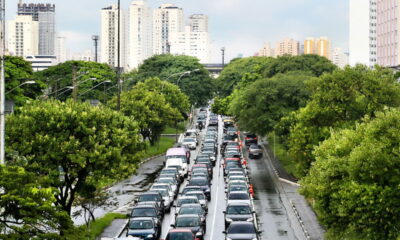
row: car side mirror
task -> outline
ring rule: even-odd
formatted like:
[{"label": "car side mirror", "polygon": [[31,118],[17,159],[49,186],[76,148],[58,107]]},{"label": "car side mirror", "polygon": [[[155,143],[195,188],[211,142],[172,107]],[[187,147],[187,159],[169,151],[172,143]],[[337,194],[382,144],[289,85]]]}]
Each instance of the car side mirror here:
[{"label": "car side mirror", "polygon": [[255,214],[256,212],[257,211],[252,211],[252,214]]},{"label": "car side mirror", "polygon": [[226,211],[223,211],[224,214],[226,214]]},{"label": "car side mirror", "polygon": [[262,231],[257,231],[258,234],[262,234],[264,232]]},{"label": "car side mirror", "polygon": [[226,231],[222,231],[222,233],[226,235],[228,233]]},{"label": "car side mirror", "polygon": [[175,213],[175,216],[178,216],[178,213]]},{"label": "car side mirror", "polygon": [[175,228],[175,224],[173,224],[169,225],[173,228]]}]

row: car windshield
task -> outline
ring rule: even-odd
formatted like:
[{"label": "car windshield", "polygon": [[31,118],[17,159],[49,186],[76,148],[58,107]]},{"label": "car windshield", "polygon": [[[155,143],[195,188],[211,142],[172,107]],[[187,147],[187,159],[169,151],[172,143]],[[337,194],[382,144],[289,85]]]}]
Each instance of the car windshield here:
[{"label": "car windshield", "polygon": [[154,208],[135,208],[137,209],[133,209],[132,213],[132,217],[155,217],[157,216],[156,211]]},{"label": "car windshield", "polygon": [[180,170],[182,167],[178,165],[169,165],[168,167],[173,168],[177,168],[175,169]]},{"label": "car windshield", "polygon": [[155,189],[156,191],[160,193],[163,197],[167,197],[168,195],[168,190],[162,189]]},{"label": "car windshield", "polygon": [[201,186],[208,185],[208,183],[207,179],[203,178],[193,178],[195,179],[191,179],[189,183],[189,185],[194,186]]},{"label": "car windshield", "polygon": [[200,187],[196,187],[194,188],[186,188],[183,190],[183,194],[184,194],[195,191],[201,191],[201,188]]},{"label": "car windshield", "polygon": [[160,172],[163,173],[170,173],[177,174],[177,173],[176,169],[172,168],[166,168],[168,169],[164,169]]},{"label": "car windshield", "polygon": [[178,215],[183,215],[194,214],[198,215],[203,214],[203,210],[201,206],[197,207],[182,207],[180,210]]},{"label": "car windshield", "polygon": [[245,193],[232,193],[229,195],[229,199],[232,200],[247,200],[249,199],[249,195]]},{"label": "car windshield", "polygon": [[256,232],[255,227],[253,225],[249,224],[231,224],[227,231],[229,235],[230,234],[255,234]]},{"label": "car windshield", "polygon": [[197,199],[201,200],[205,199],[205,196],[203,194],[199,193],[190,193],[192,194],[187,194],[187,196],[193,196],[197,197]]},{"label": "car windshield", "polygon": [[184,199],[180,199],[178,200],[178,204],[176,205],[181,206],[184,204],[190,204],[199,203],[197,199],[195,198],[188,198]]},{"label": "car windshield", "polygon": [[158,179],[157,182],[160,183],[174,184],[175,183],[174,179],[170,178],[171,179],[165,178],[161,178],[163,179]]},{"label": "car windshield", "polygon": [[261,149],[260,146],[256,145],[252,145],[251,144],[250,149],[254,150],[252,149],[256,150]]},{"label": "car windshield", "polygon": [[176,227],[196,227],[200,225],[199,218],[197,217],[180,217],[182,218],[177,218],[176,223],[175,222]]},{"label": "car windshield", "polygon": [[153,222],[149,220],[132,220],[129,224],[129,228],[132,229],[152,229],[153,227]]},{"label": "car windshield", "polygon": [[182,141],[185,142],[195,142],[195,139],[191,138],[186,138]]},{"label": "car windshield", "polygon": [[251,214],[251,210],[249,206],[229,206],[227,209],[227,214]]},{"label": "car windshield", "polygon": [[230,187],[229,190],[233,192],[234,191],[247,191],[247,187],[242,185],[234,185]]},{"label": "car windshield", "polygon": [[174,233],[169,233],[166,239],[167,240],[193,240],[194,238],[192,233],[190,232],[172,232]]},{"label": "car windshield", "polygon": [[138,201],[140,202],[153,201],[161,201],[161,199],[159,195],[155,194],[151,194],[147,195],[142,195],[140,196]]}]

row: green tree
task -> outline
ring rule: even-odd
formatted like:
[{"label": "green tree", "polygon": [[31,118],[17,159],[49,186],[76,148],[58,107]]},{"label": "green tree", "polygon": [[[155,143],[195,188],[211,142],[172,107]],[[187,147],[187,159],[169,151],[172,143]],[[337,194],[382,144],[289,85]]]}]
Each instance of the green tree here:
[{"label": "green tree", "polygon": [[237,122],[241,129],[253,132],[261,135],[265,135],[272,131],[281,118],[305,105],[311,93],[307,90],[305,82],[314,77],[311,74],[302,72],[289,72],[284,74],[278,74],[271,78],[258,80],[244,88],[240,90],[234,96],[230,106],[230,112],[234,115]]},{"label": "green tree", "polygon": [[[199,106],[204,105],[213,97],[215,88],[215,82],[210,78],[209,73],[199,61],[197,58],[186,56],[178,56],[163,54],[165,55],[160,55],[154,56],[144,61],[144,63],[138,68],[136,76],[134,73],[130,78],[133,83],[140,82],[152,77],[157,77],[161,79],[178,85],[182,91],[184,93],[189,97],[191,104]],[[191,71],[191,74],[180,74],[180,73]]]},{"label": "green tree", "polygon": [[355,235],[359,237],[353,239],[396,239],[399,235],[398,230],[400,226],[400,193],[399,189],[400,183],[400,111],[396,109],[391,109],[377,114],[375,119],[366,116],[363,123],[357,125],[355,129],[346,129],[339,131],[334,131],[329,138],[316,148],[314,153],[316,160],[307,176],[303,178],[301,192],[314,203],[314,207],[322,223],[326,225],[331,239],[350,239],[346,236]]},{"label": "green tree", "polygon": [[300,109],[296,115],[295,124],[292,128],[289,140],[290,153],[298,164],[299,170],[306,174],[310,166],[314,159],[312,153],[314,147],[330,136],[331,129],[353,127],[364,115],[374,116],[374,113],[383,109],[387,106],[392,107],[399,106],[400,102],[400,85],[394,77],[392,71],[379,68],[371,70],[365,66],[359,65],[353,68],[347,67],[343,70],[337,70],[330,74],[326,74],[310,82],[310,88],[312,91],[311,99],[304,108]]},{"label": "green tree", "polygon": [[185,95],[178,86],[166,81],[162,81],[158,78],[150,78],[142,82],[138,83],[137,87],[145,89],[149,91],[156,91],[164,95],[165,99],[169,103],[171,107],[177,109],[181,113],[182,117],[186,117],[186,116],[190,109],[190,104],[188,96]]},{"label": "green tree", "polygon": [[72,222],[67,214],[54,206],[55,200],[55,195],[59,193],[56,189],[48,186],[46,177],[39,177],[35,174],[27,171],[22,167],[10,166],[6,166],[0,165],[0,206],[1,210],[0,215],[0,239],[19,239],[23,240],[36,239],[60,239],[59,234],[59,229],[67,229],[72,228]]},{"label": "green tree", "polygon": [[5,93],[13,89],[14,90],[6,94],[6,100],[13,100],[17,106],[23,105],[26,101],[30,99],[34,99],[43,94],[43,90],[45,89],[46,85],[42,80],[34,79],[36,83],[23,85],[19,87],[18,86],[25,82],[29,80],[33,80],[33,71],[30,63],[26,61],[21,57],[5,56]]},{"label": "green tree", "polygon": [[76,80],[78,98],[83,101],[90,99],[97,99],[102,101],[107,100],[114,96],[118,89],[116,86],[116,76],[115,70],[108,65],[94,62],[76,61],[68,61],[35,73],[35,78],[48,84],[49,88],[47,93],[50,98],[56,98],[64,101],[72,96],[73,90],[67,88],[73,86],[73,81],[74,75]]},{"label": "green tree", "polygon": [[[144,147],[139,138],[137,123],[119,113],[105,107],[93,107],[86,103],[68,101],[64,102],[51,100],[47,101],[34,101],[19,109],[17,113],[7,117],[6,122],[7,127],[6,136],[6,149],[7,153],[16,152],[27,159],[26,170],[40,176],[47,176],[50,186],[57,188],[58,192],[55,196],[57,206],[61,208],[70,215],[74,201],[79,194],[91,187],[95,190],[99,182],[108,177],[115,179],[119,177],[124,177],[134,172],[140,161],[140,156]],[[9,157],[8,162],[14,162]]]},{"label": "green tree", "polygon": [[222,98],[218,97],[214,98],[214,101],[212,105],[211,106],[211,110],[212,112],[217,114],[226,116],[230,116],[231,114],[229,111],[229,106],[232,100],[233,96],[234,95],[229,95],[228,97]]},{"label": "green tree", "polygon": [[[163,94],[157,91],[151,90],[147,90],[148,87],[143,84],[138,84],[132,90],[121,93],[121,112],[126,116],[131,118],[137,122],[143,139],[150,141],[151,145],[155,144],[168,124],[181,120],[181,115],[178,110],[170,105]],[[110,107],[115,108],[117,104],[117,99],[115,98],[109,102]]]}]

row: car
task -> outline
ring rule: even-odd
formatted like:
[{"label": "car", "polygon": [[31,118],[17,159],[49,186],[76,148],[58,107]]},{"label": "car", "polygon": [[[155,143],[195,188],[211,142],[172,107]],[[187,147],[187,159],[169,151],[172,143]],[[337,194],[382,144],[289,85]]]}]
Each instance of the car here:
[{"label": "car", "polygon": [[238,136],[238,132],[236,128],[234,127],[228,127],[226,131],[226,134],[229,135],[234,136],[236,139]]},{"label": "car", "polygon": [[251,199],[249,193],[245,191],[241,192],[236,192],[237,191],[233,192],[229,192],[226,199],[227,201],[227,205],[231,204],[232,203],[238,203],[236,202],[244,203],[249,203],[247,204],[251,205]]},{"label": "car", "polygon": [[212,148],[204,148],[201,153],[204,154],[208,154],[210,157],[211,161],[213,164],[214,165],[215,165],[216,159],[216,154],[214,149]]},{"label": "car", "polygon": [[127,226],[127,232],[126,236],[128,237],[129,236],[136,237],[140,239],[149,240],[155,240],[160,238],[161,232],[161,226],[160,222],[155,221],[152,217],[143,217],[139,218],[134,218],[130,220]]},{"label": "car", "polygon": [[176,228],[174,229],[170,229],[165,239],[159,239],[162,240],[200,240],[200,238],[199,238],[194,235],[190,229],[182,228]]},{"label": "car", "polygon": [[251,133],[248,133],[244,134],[244,142],[246,146],[248,146],[252,144],[258,144],[258,140],[257,135]]},{"label": "car", "polygon": [[200,204],[197,198],[198,197],[192,196],[181,196],[177,198],[176,205],[173,206],[177,209],[176,210],[175,212],[179,212],[180,209],[183,205],[188,204]]},{"label": "car", "polygon": [[193,165],[192,168],[191,172],[193,173],[194,172],[198,169],[206,168],[211,178],[213,174],[213,168],[208,164],[201,163],[197,163]]},{"label": "car", "polygon": [[170,175],[172,174],[175,175],[175,178],[178,182],[179,185],[181,182],[179,171],[177,168],[165,168],[161,170],[159,177]]},{"label": "car", "polygon": [[249,195],[249,187],[246,185],[229,185],[225,191],[228,194],[232,192],[243,192],[243,191],[248,193]]},{"label": "car", "polygon": [[178,182],[175,178],[171,177],[159,177],[155,182],[155,183],[164,184],[168,184],[170,185],[172,190],[174,192],[175,198],[177,195],[179,190],[179,186]]},{"label": "car", "polygon": [[163,219],[163,215],[158,211],[157,207],[156,207],[152,205],[138,205],[134,207],[131,209],[130,219],[146,217],[150,217],[154,219],[158,222],[159,222]]},{"label": "car", "polygon": [[253,211],[250,205],[246,203],[232,203],[228,205],[227,206],[225,211],[223,211],[225,218],[225,228],[227,228],[231,223],[235,221],[239,221],[254,222],[254,217],[255,211]]},{"label": "car", "polygon": [[210,183],[211,181],[211,179],[209,174],[207,173],[209,172],[203,172],[205,171],[200,172],[198,171],[194,171],[196,172],[192,172],[192,175],[191,173],[190,178],[203,177],[207,178]]},{"label": "car", "polygon": [[181,143],[177,143],[176,146],[176,148],[184,148],[185,152],[186,152],[186,156],[189,161],[190,164],[190,162],[191,152],[189,151],[191,151],[187,145]]},{"label": "car", "polygon": [[173,228],[185,228],[190,229],[195,236],[203,240],[205,232],[204,228],[204,224],[202,221],[200,216],[196,214],[191,214],[193,215],[178,215],[176,218],[175,223],[170,226]]},{"label": "car", "polygon": [[199,201],[199,202],[206,212],[208,212],[207,200],[205,194],[201,190],[199,191],[191,191],[185,194],[185,196],[195,196]]},{"label": "car", "polygon": [[248,154],[249,152],[249,158],[258,158],[262,157],[263,153],[262,147],[261,146],[256,144],[253,144],[249,146]]},{"label": "car", "polygon": [[178,170],[180,178],[183,180],[187,175],[188,168],[188,164],[185,162],[180,158],[168,158],[166,162],[166,168],[175,168]]},{"label": "car", "polygon": [[204,209],[200,204],[185,204],[180,208],[179,212],[177,212],[176,211],[175,216],[187,215],[191,215],[195,214],[201,217],[201,220],[204,226],[204,231],[206,231],[206,216],[207,212]]},{"label": "car", "polygon": [[226,235],[226,239],[237,240],[260,240],[260,236],[261,232],[257,230],[253,222],[239,221],[235,222],[232,222],[229,226],[226,231],[222,232]]},{"label": "car", "polygon": [[218,117],[214,118],[210,118],[209,123],[208,127],[209,126],[218,126],[219,123],[218,118]]},{"label": "car", "polygon": [[186,129],[185,136],[186,137],[197,137],[199,135],[199,131],[196,129],[188,129],[187,131]]},{"label": "car", "polygon": [[202,187],[201,189],[199,186],[187,186],[183,188],[181,195],[184,195],[190,192],[195,191],[202,191]]},{"label": "car", "polygon": [[237,170],[237,169],[242,167],[240,163],[240,161],[230,161],[225,165],[224,166],[224,176],[226,176],[227,175],[229,171],[234,169]]},{"label": "car", "polygon": [[207,198],[208,201],[212,200],[211,199],[211,192],[210,183],[207,178],[203,177],[194,177],[196,178],[191,178],[188,184],[188,186],[199,186],[202,190]]},{"label": "car", "polygon": [[189,137],[187,137],[182,140],[182,144],[186,145],[188,146],[190,150],[195,150],[198,144],[197,140],[195,138]]},{"label": "car", "polygon": [[163,200],[164,206],[164,211],[169,212],[170,212],[170,210],[172,203],[174,199],[174,197],[173,193],[166,189],[162,189],[152,188],[149,190],[153,191],[158,192],[162,195],[164,202]]},{"label": "car", "polygon": [[247,176],[240,176],[234,175],[236,176],[231,176],[226,178],[226,182],[228,183],[232,181],[238,181],[236,180],[245,181],[247,182],[248,180]]},{"label": "car", "polygon": [[159,208],[165,211],[164,202],[164,200],[162,196],[159,192],[151,191],[147,191],[149,192],[141,193],[138,198],[135,202],[135,203],[146,202],[155,202],[158,204]]}]

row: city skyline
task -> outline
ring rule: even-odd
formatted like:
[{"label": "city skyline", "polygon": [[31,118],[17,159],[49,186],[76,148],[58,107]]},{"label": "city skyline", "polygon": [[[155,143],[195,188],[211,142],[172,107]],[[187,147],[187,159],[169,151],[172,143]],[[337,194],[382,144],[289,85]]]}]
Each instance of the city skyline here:
[{"label": "city skyline", "polygon": [[[267,41],[274,42],[280,39],[288,37],[298,40],[302,40],[308,36],[327,36],[335,43],[335,47],[340,47],[348,51],[348,1],[342,0],[333,2],[326,0],[318,1],[289,0],[284,3],[266,0],[255,0],[250,4],[243,0],[224,0],[214,1],[208,0],[197,2],[179,0],[159,1],[147,1],[151,8],[157,8],[164,3],[171,3],[185,10],[185,19],[192,14],[202,13],[209,16],[209,25],[213,50],[212,63],[220,60],[220,49],[223,45],[226,49],[226,56],[227,60],[242,54],[246,56],[251,56],[258,51],[260,46]],[[100,33],[100,9],[113,4],[117,1],[94,0],[80,1],[73,0],[67,1],[49,0],[45,3],[55,4],[58,10],[56,15],[57,29],[58,35],[67,37],[66,42],[67,48],[72,52],[82,52],[93,48],[92,35]],[[16,16],[17,6],[17,1],[6,0],[6,18],[11,19]],[[124,10],[128,10],[131,0],[121,0],[121,6]],[[23,3],[38,3],[43,1],[35,0],[27,1]],[[257,21],[261,24],[253,24]]]}]

